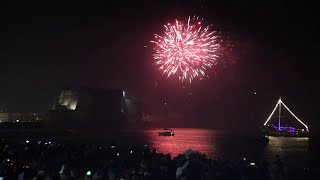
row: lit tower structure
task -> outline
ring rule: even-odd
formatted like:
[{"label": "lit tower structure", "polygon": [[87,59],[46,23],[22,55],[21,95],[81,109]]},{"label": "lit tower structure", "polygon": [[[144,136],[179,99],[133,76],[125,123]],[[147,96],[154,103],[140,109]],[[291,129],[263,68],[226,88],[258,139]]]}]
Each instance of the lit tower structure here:
[{"label": "lit tower structure", "polygon": [[[304,135],[309,132],[309,130],[308,126],[297,117],[280,98],[275,106],[273,110],[267,119],[264,123],[264,128],[269,130],[267,130],[268,133],[272,135],[287,135],[292,136],[290,135],[299,136]],[[294,127],[285,127],[281,126],[281,110],[282,106],[301,124],[305,127],[303,129],[299,129]],[[271,119],[277,109],[278,109],[279,114],[278,121],[278,126],[271,124],[272,125],[271,129],[267,127],[271,127],[270,126],[268,123]]]}]

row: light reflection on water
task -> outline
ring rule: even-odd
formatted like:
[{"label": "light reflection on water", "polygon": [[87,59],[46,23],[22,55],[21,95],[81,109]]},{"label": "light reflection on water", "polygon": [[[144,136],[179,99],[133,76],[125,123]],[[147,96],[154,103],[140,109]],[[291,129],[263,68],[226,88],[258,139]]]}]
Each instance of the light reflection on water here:
[{"label": "light reflection on water", "polygon": [[287,164],[299,164],[299,166],[303,167],[307,167],[309,163],[308,164],[310,156],[309,147],[309,138],[297,137],[269,137],[269,142],[265,148],[265,155],[266,159],[271,159],[277,154],[284,159]]},{"label": "light reflection on water", "polygon": [[283,160],[289,164],[296,166],[298,160],[299,162],[299,166],[304,167],[308,166],[309,156],[309,138],[279,137],[270,137],[269,143],[265,143],[257,141],[252,138],[247,136],[233,135],[220,131],[208,129],[188,129],[178,128],[173,130],[175,131],[175,137],[159,136],[158,133],[159,129],[144,130],[144,135],[148,144],[152,148],[156,148],[158,152],[166,154],[170,153],[173,157],[184,152],[190,148],[195,151],[198,151],[205,154],[211,158],[228,160],[238,160],[244,156],[248,159],[257,160],[265,160],[272,162],[276,154],[280,155]]},{"label": "light reflection on water", "polygon": [[160,152],[165,154],[170,153],[173,157],[185,151],[190,148],[195,151],[198,151],[207,155],[213,158],[217,157],[216,156],[216,150],[217,138],[221,137],[223,134],[222,132],[205,129],[179,129],[181,128],[173,130],[175,131],[175,136],[158,136],[158,129],[146,130],[145,133],[149,142],[149,146],[156,149]]}]

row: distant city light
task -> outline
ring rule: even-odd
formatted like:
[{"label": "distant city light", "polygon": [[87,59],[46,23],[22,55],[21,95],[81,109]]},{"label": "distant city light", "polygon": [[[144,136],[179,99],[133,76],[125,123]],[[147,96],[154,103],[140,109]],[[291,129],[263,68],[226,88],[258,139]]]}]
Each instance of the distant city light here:
[{"label": "distant city light", "polygon": [[21,120],[16,120],[16,122],[19,122]]}]

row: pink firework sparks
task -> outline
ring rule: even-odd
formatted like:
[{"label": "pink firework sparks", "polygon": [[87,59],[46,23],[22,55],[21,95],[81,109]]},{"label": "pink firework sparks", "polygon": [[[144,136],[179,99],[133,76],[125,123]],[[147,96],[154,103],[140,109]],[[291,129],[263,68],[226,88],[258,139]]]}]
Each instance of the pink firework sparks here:
[{"label": "pink firework sparks", "polygon": [[151,42],[155,44],[155,53],[153,56],[155,60],[155,64],[167,77],[176,74],[182,82],[186,80],[190,82],[197,77],[202,77],[206,76],[206,71],[213,66],[218,57],[218,53],[217,52],[220,46],[218,42],[218,36],[215,35],[215,31],[210,31],[209,26],[202,26],[203,22],[199,17],[190,18],[190,16],[186,22],[175,20],[175,23],[171,24],[169,23],[164,26],[164,35],[162,36],[155,34],[155,39]]}]

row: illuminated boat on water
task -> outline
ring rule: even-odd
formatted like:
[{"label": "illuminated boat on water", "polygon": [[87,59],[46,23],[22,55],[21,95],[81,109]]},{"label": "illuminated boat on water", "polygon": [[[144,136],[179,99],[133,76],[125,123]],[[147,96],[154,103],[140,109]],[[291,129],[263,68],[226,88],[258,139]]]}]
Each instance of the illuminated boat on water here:
[{"label": "illuminated boat on water", "polygon": [[158,132],[158,135],[161,136],[174,136],[175,134],[173,130],[167,128],[163,128],[165,129],[161,132]]},{"label": "illuminated boat on water", "polygon": [[[262,129],[265,135],[272,136],[277,136],[296,137],[307,137],[309,134],[309,130],[308,126],[297,117],[283,102],[280,97],[277,103],[272,112],[269,116],[267,120],[266,120]],[[289,126],[286,127],[281,125],[281,107],[283,106],[302,126],[302,128],[295,127]],[[274,114],[277,109],[279,113],[278,124],[276,125],[270,123],[271,118]]]}]

